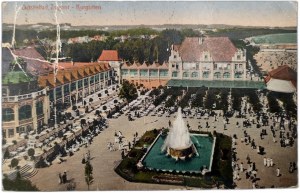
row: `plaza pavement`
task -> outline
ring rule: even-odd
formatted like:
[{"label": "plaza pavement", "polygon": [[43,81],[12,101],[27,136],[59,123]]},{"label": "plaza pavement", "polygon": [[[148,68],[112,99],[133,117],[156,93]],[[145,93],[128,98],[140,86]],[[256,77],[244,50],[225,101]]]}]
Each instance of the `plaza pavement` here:
[{"label": "plaza pavement", "polygon": [[[181,186],[165,185],[128,182],[119,176],[114,171],[114,167],[118,164],[121,159],[121,151],[116,151],[110,152],[107,148],[107,142],[114,142],[114,135],[115,131],[121,131],[125,137],[125,141],[132,141],[134,133],[137,131],[140,137],[146,130],[151,130],[155,128],[168,127],[168,120],[174,121],[174,113],[170,118],[166,117],[149,116],[136,119],[135,121],[129,122],[126,116],[123,115],[116,119],[109,119],[109,128],[105,129],[102,133],[95,137],[91,145],[86,148],[83,147],[71,157],[67,157],[67,161],[60,164],[54,163],[51,167],[39,169],[39,173],[30,179],[41,191],[53,191],[66,190],[66,185],[59,184],[58,173],[67,171],[68,179],[72,179],[76,184],[76,190],[87,190],[87,186],[84,177],[84,164],[81,163],[83,156],[89,149],[90,151],[92,160],[94,183],[90,186],[90,190],[155,190],[186,189],[187,187]],[[258,129],[255,127],[245,129],[250,136],[255,139],[256,145],[265,147],[266,155],[260,155],[248,145],[241,143],[241,137],[243,137],[243,128],[236,128],[236,124],[237,118],[230,118],[229,125],[227,125],[227,130],[223,130],[223,119],[221,116],[218,121],[214,123],[211,116],[208,121],[211,128],[205,129],[206,120],[193,118],[194,119],[186,118],[192,130],[198,130],[199,121],[202,126],[204,131],[211,131],[215,130],[230,136],[236,134],[238,138],[237,143],[237,163],[244,162],[244,168],[247,169],[246,158],[248,153],[250,160],[256,162],[257,172],[257,176],[260,180],[256,183],[261,187],[269,188],[273,185],[276,187],[287,187],[296,186],[298,181],[297,177],[298,169],[291,174],[288,172],[289,162],[293,161],[297,163],[297,138],[293,147],[288,147],[284,148],[280,147],[278,130],[276,134],[277,143],[273,143],[271,133],[269,127],[266,127],[268,135],[264,137],[265,139],[261,141],[259,133],[263,127]],[[236,181],[237,189],[247,189],[252,188],[252,183],[245,178],[245,172],[240,174],[241,180]],[[263,156],[273,159],[275,166],[267,168],[263,164]],[[276,167],[280,168],[282,176],[276,178]],[[216,128],[212,128],[214,125]]]}]

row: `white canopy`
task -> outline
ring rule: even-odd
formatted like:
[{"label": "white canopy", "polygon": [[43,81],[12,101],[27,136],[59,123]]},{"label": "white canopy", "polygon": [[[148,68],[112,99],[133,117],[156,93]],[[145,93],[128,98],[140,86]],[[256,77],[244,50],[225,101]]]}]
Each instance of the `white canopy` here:
[{"label": "white canopy", "polygon": [[296,88],[292,83],[292,82],[287,80],[283,80],[271,78],[267,83],[267,89],[273,91],[277,92],[290,93],[296,92]]}]

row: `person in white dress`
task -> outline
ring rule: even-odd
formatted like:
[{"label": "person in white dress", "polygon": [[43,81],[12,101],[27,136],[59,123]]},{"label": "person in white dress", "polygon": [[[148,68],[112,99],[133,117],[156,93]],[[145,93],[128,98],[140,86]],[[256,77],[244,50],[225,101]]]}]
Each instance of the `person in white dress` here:
[{"label": "person in white dress", "polygon": [[264,166],[267,166],[267,158],[265,157],[263,158]]},{"label": "person in white dress", "polygon": [[277,168],[276,171],[276,175],[278,178],[281,174],[280,173],[280,168]]},{"label": "person in white dress", "polygon": [[240,171],[243,172],[244,171],[243,166],[243,162],[241,162],[240,167]]},{"label": "person in white dress", "polygon": [[270,166],[273,167],[273,159],[270,158]]}]

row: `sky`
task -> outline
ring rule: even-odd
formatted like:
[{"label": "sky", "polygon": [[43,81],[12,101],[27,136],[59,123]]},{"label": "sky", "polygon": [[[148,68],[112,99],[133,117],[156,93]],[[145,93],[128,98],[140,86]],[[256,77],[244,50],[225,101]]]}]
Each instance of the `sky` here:
[{"label": "sky", "polygon": [[[62,6],[62,12],[58,12],[58,19],[60,23],[70,23],[74,26],[87,25],[138,25],[183,24],[221,24],[251,26],[267,26],[274,27],[297,26],[297,11],[298,7],[297,2],[279,1],[250,1],[246,2],[232,1],[207,2],[203,1],[189,2],[184,1],[144,2],[127,1],[107,2],[92,1],[86,2],[79,1],[67,2],[58,1],[58,5]],[[17,24],[54,23],[55,23],[54,11],[55,5],[55,1],[37,1],[33,2],[6,2],[2,3],[2,23],[13,23],[15,6],[21,7],[17,17]],[[88,6],[89,10],[79,9],[83,6]]]}]

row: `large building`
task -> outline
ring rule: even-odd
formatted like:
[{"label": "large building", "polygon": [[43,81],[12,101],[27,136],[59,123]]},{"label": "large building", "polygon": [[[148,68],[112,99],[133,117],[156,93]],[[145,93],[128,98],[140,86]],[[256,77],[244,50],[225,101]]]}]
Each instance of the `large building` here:
[{"label": "large building", "polygon": [[42,130],[42,126],[49,123],[53,119],[54,103],[54,99],[56,102],[56,108],[59,112],[78,102],[82,101],[84,97],[106,88],[110,85],[115,83],[115,74],[108,62],[96,62],[92,63],[74,62],[59,62],[57,76],[55,77],[53,71],[53,64],[47,62],[32,46],[11,51],[6,48],[2,48],[3,52],[2,63],[2,131],[4,139],[17,139],[23,133],[27,133],[33,130]]},{"label": "large building", "polygon": [[53,72],[46,75],[40,76],[38,80],[41,87],[44,88],[49,87],[49,95],[51,106],[53,106],[54,99],[56,102],[58,110],[67,108],[78,102],[82,101],[83,98],[87,96],[103,89],[115,83],[114,74],[113,70],[108,63],[102,63],[96,62],[92,63],[74,62],[59,62],[58,65],[58,70],[55,83],[54,79],[55,77]]},{"label": "large building", "polygon": [[163,65],[156,64],[148,65],[146,63],[142,64],[134,63],[131,65],[124,63],[121,68],[121,77],[137,84],[142,84],[147,87],[157,87],[160,85],[165,85],[170,79],[181,80],[192,80],[225,81],[242,81],[246,80],[246,50],[237,49],[228,37],[188,37],[183,41],[181,45],[172,45],[171,52],[168,63],[164,63]]},{"label": "large building", "polygon": [[[33,130],[36,130],[44,125],[48,123],[50,112],[48,108],[49,104],[49,98],[47,94],[47,88],[39,88],[37,80],[37,76],[46,73],[51,70],[51,66],[46,62],[41,62],[42,58],[34,48],[30,47],[22,49],[16,50],[12,52],[6,48],[2,48],[2,130],[3,138],[9,139],[10,138],[15,138],[19,137],[21,133],[27,133]],[[25,57],[21,59],[20,58],[14,59],[13,54],[18,55],[20,54]],[[34,58],[38,60],[29,59]]]}]

